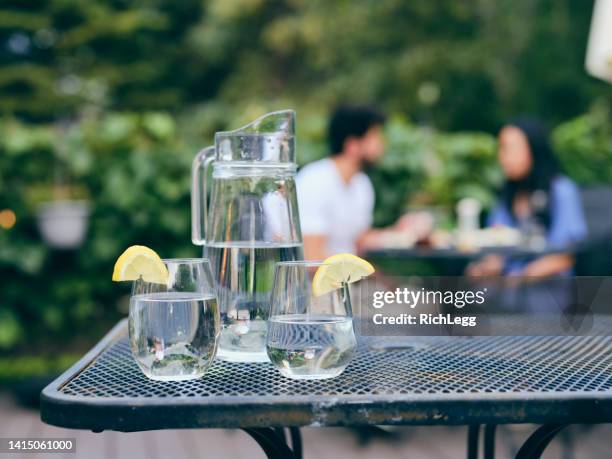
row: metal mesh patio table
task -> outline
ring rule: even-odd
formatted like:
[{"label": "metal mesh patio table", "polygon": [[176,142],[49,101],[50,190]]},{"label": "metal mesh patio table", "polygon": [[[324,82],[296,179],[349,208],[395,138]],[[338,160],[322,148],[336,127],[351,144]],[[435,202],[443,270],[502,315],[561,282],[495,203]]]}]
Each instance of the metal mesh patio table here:
[{"label": "metal mesh patio table", "polygon": [[[561,428],[571,423],[599,423],[612,421],[612,336],[590,336],[418,337],[389,341],[395,345],[386,345],[383,339],[364,337],[352,362],[341,376],[328,380],[297,381],[282,377],[270,363],[235,363],[216,361],[202,379],[179,382],[159,382],[146,379],[132,358],[127,337],[127,321],[122,321],[99,343],[75,365],[43,390],[41,398],[41,417],[46,423],[76,429],[131,431],[184,428],[242,428],[261,445],[268,457],[301,457],[301,441],[298,427],[305,426],[469,425],[468,457],[477,457],[480,426],[485,425],[485,457],[492,457],[495,425],[510,423],[543,423],[523,445],[517,457],[539,457],[548,443]],[[291,442],[286,441],[284,428],[289,428]]]}]

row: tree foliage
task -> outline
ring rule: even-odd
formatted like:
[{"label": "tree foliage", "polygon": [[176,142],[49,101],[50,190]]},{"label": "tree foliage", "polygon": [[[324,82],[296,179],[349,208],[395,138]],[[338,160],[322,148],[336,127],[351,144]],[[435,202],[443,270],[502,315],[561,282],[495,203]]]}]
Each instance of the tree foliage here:
[{"label": "tree foliage", "polygon": [[156,0],[142,3],[132,0],[28,0],[7,5],[0,12],[0,40],[6,44],[0,56],[0,111],[34,119],[55,119],[76,114],[88,106],[136,110],[162,109],[175,111],[193,103],[230,105],[236,116],[253,105],[292,106],[302,112],[324,112],[339,101],[370,101],[396,113],[446,129],[495,130],[506,117],[522,112],[539,115],[553,124],[585,112],[596,98],[611,99],[610,88],[586,76],[583,64],[593,2],[582,0],[444,0],[434,1],[370,0],[350,1],[302,0]]}]

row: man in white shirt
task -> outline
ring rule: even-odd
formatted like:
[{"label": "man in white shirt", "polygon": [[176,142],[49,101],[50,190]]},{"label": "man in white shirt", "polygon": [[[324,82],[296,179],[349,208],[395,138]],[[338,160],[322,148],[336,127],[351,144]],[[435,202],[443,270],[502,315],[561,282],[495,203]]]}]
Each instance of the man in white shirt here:
[{"label": "man in white shirt", "polygon": [[370,107],[352,106],[344,106],[336,109],[329,122],[328,135],[332,154],[326,158],[307,165],[297,175],[297,192],[301,226],[304,243],[305,258],[311,260],[323,259],[333,254],[342,252],[357,253],[366,246],[371,245],[384,230],[371,229],[375,197],[373,187],[369,178],[362,170],[365,165],[374,163],[384,154],[384,139],[382,129],[385,118],[382,114]]}]

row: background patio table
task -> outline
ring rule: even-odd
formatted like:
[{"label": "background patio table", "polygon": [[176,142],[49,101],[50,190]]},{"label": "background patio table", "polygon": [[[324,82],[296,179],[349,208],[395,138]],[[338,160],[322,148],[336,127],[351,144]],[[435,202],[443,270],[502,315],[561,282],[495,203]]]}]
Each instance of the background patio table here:
[{"label": "background patio table", "polygon": [[[541,255],[548,252],[536,252],[515,247],[493,247],[471,252],[461,251],[456,248],[442,248],[418,247],[408,248],[385,248],[370,250],[364,256],[374,262],[389,274],[402,275],[413,275],[462,276],[468,263],[490,253],[496,253],[512,256],[516,258],[530,258],[536,255]],[[612,276],[612,261],[608,255],[612,249],[612,221],[609,217],[609,208],[612,197],[612,186],[593,186],[581,189],[581,196],[588,228],[588,239],[573,250],[576,257],[576,275],[583,276]]]},{"label": "background patio table", "polygon": [[[455,248],[443,248],[421,247],[417,246],[409,248],[384,248],[368,250],[364,255],[367,259],[383,269],[387,274],[402,275],[409,275],[462,276],[469,263],[490,254],[496,254],[518,260],[524,259],[528,260],[542,255],[559,253],[559,250],[549,249],[537,251],[519,247],[489,247],[471,251],[466,251]],[[577,257],[582,255],[582,246],[574,252]],[[598,275],[598,273],[592,273],[589,275]]]},{"label": "background patio table", "polygon": [[[147,380],[132,359],[127,338],[127,323],[124,319],[97,346],[44,390],[41,397],[41,420],[53,425],[77,429],[131,431],[184,428],[241,428],[251,435],[271,458],[301,457],[299,426],[429,425],[469,425],[468,457],[477,458],[480,425],[486,425],[484,439],[485,457],[493,457],[495,425],[509,423],[543,423],[527,440],[516,457],[539,457],[555,434],[568,424],[612,422],[612,338],[605,336],[416,337],[385,341],[381,338],[362,338],[358,352],[346,371],[339,378],[319,381],[297,381],[283,378],[270,363],[230,363],[217,361],[202,379],[179,382],[158,382]],[[290,442],[286,441],[283,427],[290,428]],[[597,320],[602,330],[611,324]]]}]

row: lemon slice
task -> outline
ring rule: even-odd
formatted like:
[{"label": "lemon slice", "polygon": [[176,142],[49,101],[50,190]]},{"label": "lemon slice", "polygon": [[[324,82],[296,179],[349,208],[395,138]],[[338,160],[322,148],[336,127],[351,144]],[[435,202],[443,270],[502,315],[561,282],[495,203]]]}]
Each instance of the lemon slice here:
[{"label": "lemon slice", "polygon": [[340,253],[327,258],[317,270],[313,278],[312,285],[313,295],[318,296],[328,293],[341,287],[343,283],[350,283],[355,282],[374,273],[376,269],[367,261],[350,253]]},{"label": "lemon slice", "polygon": [[146,282],[157,283],[162,284],[166,283],[169,276],[168,271],[163,262],[156,252],[146,246],[134,245],[125,250],[116,261],[112,277],[112,281],[132,281],[141,278]]}]

